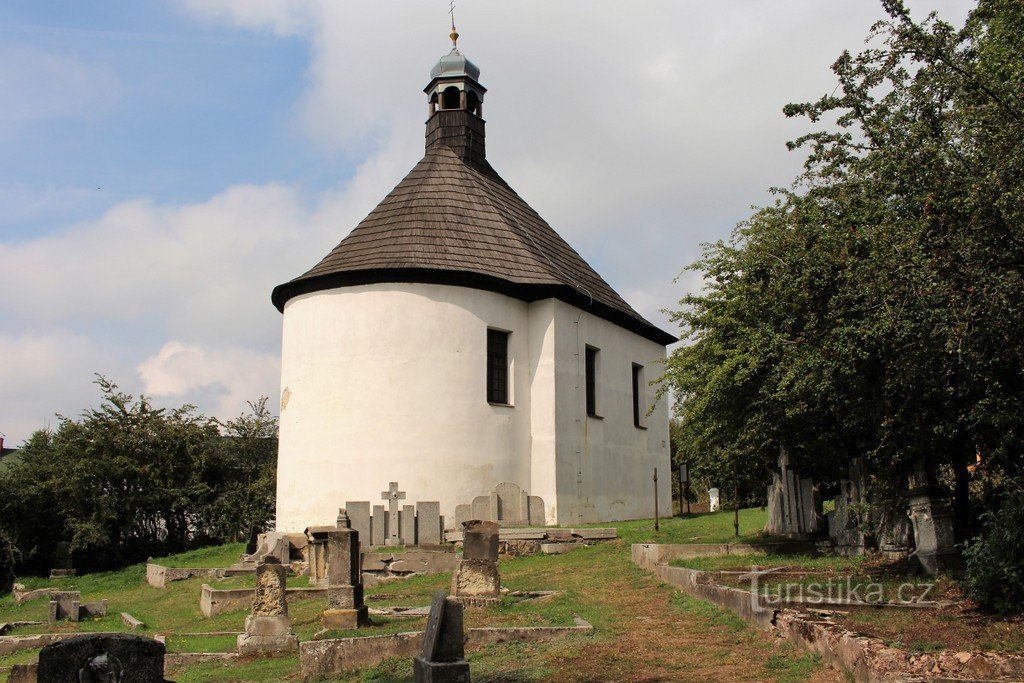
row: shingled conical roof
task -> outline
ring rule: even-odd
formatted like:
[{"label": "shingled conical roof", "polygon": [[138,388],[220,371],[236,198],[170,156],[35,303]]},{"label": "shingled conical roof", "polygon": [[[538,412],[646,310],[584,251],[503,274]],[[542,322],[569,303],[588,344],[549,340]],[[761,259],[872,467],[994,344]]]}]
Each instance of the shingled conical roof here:
[{"label": "shingled conical roof", "polygon": [[280,311],[290,298],[309,292],[361,284],[388,282],[417,282],[447,284],[496,291],[527,301],[554,297],[572,304],[664,345],[676,342],[676,338],[654,326],[629,306],[535,211],[506,184],[483,157],[483,120],[471,111],[437,111],[428,122],[426,155],[365,219],[358,224],[321,262],[299,277],[274,289],[271,300]]}]

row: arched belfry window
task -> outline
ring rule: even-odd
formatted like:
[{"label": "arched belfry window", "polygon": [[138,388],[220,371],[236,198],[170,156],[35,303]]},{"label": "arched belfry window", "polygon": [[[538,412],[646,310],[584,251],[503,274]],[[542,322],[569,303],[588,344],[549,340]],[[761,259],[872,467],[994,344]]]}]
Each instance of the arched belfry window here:
[{"label": "arched belfry window", "polygon": [[474,114],[479,115],[479,99],[477,95],[473,90],[469,90],[467,94],[467,103],[466,107],[468,111]]},{"label": "arched belfry window", "polygon": [[449,86],[442,92],[442,109],[446,110],[459,109],[460,105],[460,92],[458,88],[454,86]]}]

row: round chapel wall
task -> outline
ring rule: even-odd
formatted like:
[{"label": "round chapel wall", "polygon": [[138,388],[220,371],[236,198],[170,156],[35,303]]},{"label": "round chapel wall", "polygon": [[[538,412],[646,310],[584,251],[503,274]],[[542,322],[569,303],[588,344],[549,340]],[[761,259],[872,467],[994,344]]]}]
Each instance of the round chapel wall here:
[{"label": "round chapel wall", "polygon": [[[385,504],[380,495],[395,480],[408,495],[403,504],[440,500],[442,514],[453,520],[455,506],[489,491],[504,480],[529,486],[530,462],[528,304],[493,292],[441,285],[406,283],[366,285],[314,292],[288,300],[283,319],[281,413],[277,493],[277,526],[279,531],[300,532],[307,526],[332,523],[346,501],[369,501],[372,505]],[[487,328],[509,331],[511,407],[492,405],[486,400]]]}]

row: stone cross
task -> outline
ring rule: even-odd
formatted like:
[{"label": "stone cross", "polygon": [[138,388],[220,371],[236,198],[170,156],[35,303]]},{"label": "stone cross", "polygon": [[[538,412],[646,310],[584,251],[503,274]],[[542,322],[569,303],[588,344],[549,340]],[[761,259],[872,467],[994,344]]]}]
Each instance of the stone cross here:
[{"label": "stone cross", "polygon": [[399,501],[406,499],[406,493],[398,491],[398,482],[390,482],[388,491],[381,492],[381,499],[389,502],[389,531],[387,539],[385,541],[385,545],[394,546],[404,545],[404,540],[400,537],[399,520]]}]

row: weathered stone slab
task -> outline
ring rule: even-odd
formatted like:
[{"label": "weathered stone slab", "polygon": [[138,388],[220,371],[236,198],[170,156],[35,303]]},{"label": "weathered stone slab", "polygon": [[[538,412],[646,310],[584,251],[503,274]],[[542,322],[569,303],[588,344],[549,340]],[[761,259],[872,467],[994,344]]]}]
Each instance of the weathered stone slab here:
[{"label": "weathered stone slab", "polygon": [[522,488],[513,482],[502,482],[495,487],[494,492],[497,496],[498,500],[498,516],[494,517],[495,520],[507,520],[514,521],[525,520],[527,517],[527,510],[523,508],[522,501]]},{"label": "weathered stone slab", "polygon": [[359,537],[363,543],[369,543],[372,539],[371,527],[370,504],[367,500],[357,502],[346,502],[346,509],[350,522],[350,528],[359,533]]},{"label": "weathered stone slab", "polygon": [[291,630],[291,620],[288,614],[286,594],[286,569],[274,556],[269,556],[257,567],[255,591],[251,614],[245,620],[245,633],[239,635],[237,639],[238,653],[246,653],[295,650],[298,646],[296,637]]},{"label": "weathered stone slab", "polygon": [[117,681],[121,683],[163,683],[165,646],[152,639],[130,634],[102,635],[89,634],[77,636],[49,644],[40,651],[37,675],[39,681]]},{"label": "weathered stone slab", "polygon": [[440,510],[440,503],[436,501],[425,501],[416,503],[417,519],[417,544],[422,545],[440,545],[442,541],[442,536]]},{"label": "weathered stone slab", "polygon": [[581,538],[585,540],[604,540],[617,538],[617,529],[612,528],[585,528],[579,529],[575,528],[571,530],[573,535]]},{"label": "weathered stone slab", "polygon": [[381,546],[385,545],[387,534],[387,515],[383,505],[373,505],[373,518],[371,524],[371,535],[372,533],[371,545],[376,546]]},{"label": "weathered stone slab", "polygon": [[463,542],[464,546],[463,555],[464,559],[478,559],[496,562],[498,558],[498,523],[489,521],[475,520],[463,524]]},{"label": "weathered stone slab", "polygon": [[461,528],[462,523],[471,519],[472,519],[472,504],[461,504],[456,506],[455,519],[455,528]]},{"label": "weathered stone slab", "polygon": [[528,520],[531,525],[542,525],[546,524],[545,504],[542,498],[538,496],[529,496],[527,504],[528,514]]},{"label": "weathered stone slab", "polygon": [[417,524],[416,509],[415,505],[403,505],[400,514],[401,535],[406,545],[417,545],[416,528]]},{"label": "weathered stone slab", "polygon": [[145,624],[140,620],[130,614],[122,612],[120,615],[122,620],[122,623],[131,630],[134,631],[145,628]]},{"label": "weathered stone slab", "polygon": [[556,554],[563,554],[579,548],[584,547],[583,544],[568,542],[560,542],[558,543],[541,543],[540,548],[542,553],[551,555]]},{"label": "weathered stone slab", "polygon": [[471,515],[470,519],[488,520],[492,519],[491,515],[490,496],[485,495],[483,496],[478,496],[473,499],[471,506]]},{"label": "weathered stone slab", "polygon": [[470,679],[469,665],[464,658],[464,636],[462,605],[445,598],[443,592],[438,591],[433,600],[425,630],[420,654],[414,658],[414,680],[418,683],[469,683]]}]

